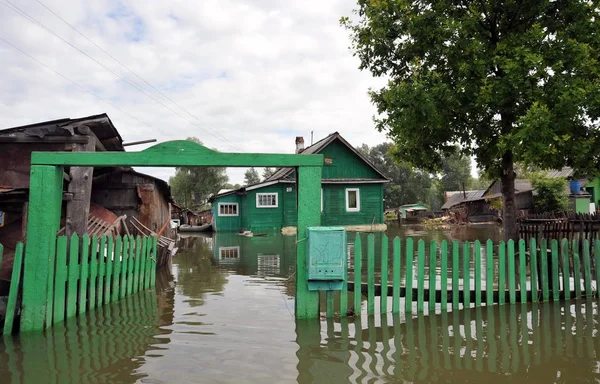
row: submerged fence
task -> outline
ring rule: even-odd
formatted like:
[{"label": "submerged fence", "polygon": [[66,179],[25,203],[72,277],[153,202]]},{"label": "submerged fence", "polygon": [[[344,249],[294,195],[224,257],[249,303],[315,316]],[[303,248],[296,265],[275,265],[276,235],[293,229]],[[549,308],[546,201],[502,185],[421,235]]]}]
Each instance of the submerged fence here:
[{"label": "submerged fence", "polygon": [[[403,240],[394,238],[390,256],[387,236],[382,236],[380,264],[380,274],[376,274],[374,234],[367,237],[366,258],[366,282],[362,282],[364,277],[362,237],[357,234],[354,246],[353,278],[347,279],[339,294],[334,291],[326,291],[326,315],[331,318],[337,312],[342,316],[365,313],[370,314],[400,311],[402,297],[404,312],[420,312],[440,309],[478,307],[484,305],[552,301],[598,295],[597,281],[600,281],[600,254],[600,241],[594,242],[592,251],[588,239],[583,240],[581,248],[579,240],[551,240],[541,239],[538,244],[536,239],[502,242],[495,246],[490,239],[483,246],[479,241],[462,243],[442,241],[438,248],[438,242],[430,241],[427,254],[424,240],[420,240],[416,243],[410,238]],[[348,291],[354,292],[353,305],[348,301]],[[366,308],[363,308],[363,295],[366,296]],[[377,309],[375,297],[380,297]]]},{"label": "submerged fence", "polygon": [[[156,276],[156,259],[157,237],[135,236],[114,237],[104,235],[100,237],[84,235],[80,238],[75,234],[69,239],[65,236],[58,236],[55,251],[49,258],[50,272],[45,291],[40,291],[40,295],[48,295],[44,318],[45,329],[68,318],[118,300],[136,292],[154,287]],[[15,252],[13,269],[3,330],[6,335],[16,330],[14,319],[20,313],[20,291],[22,278],[27,279],[27,269],[21,273],[22,268],[23,244],[18,242]],[[2,254],[0,245],[0,259]]]}]

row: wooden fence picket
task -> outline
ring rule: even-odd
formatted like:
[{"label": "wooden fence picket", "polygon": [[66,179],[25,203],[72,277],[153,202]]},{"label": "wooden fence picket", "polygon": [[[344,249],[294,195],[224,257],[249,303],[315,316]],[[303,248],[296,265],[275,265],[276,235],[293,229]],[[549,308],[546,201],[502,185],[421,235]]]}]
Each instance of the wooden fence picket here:
[{"label": "wooden fence picket", "polygon": [[23,243],[18,242],[16,246],[13,262],[13,267],[9,289],[9,294],[6,309],[6,313],[4,321],[3,333],[6,335],[11,334],[13,330],[15,314],[17,311],[17,302],[21,277],[21,271],[23,263]]},{"label": "wooden fence picket", "polygon": [[67,260],[67,248],[68,240],[66,236],[59,236],[57,240],[56,253],[55,284],[53,314],[53,323],[63,322],[65,318],[65,308],[66,286],[68,273]]},{"label": "wooden fence picket", "polygon": [[361,290],[362,286],[361,282],[362,268],[362,244],[360,235],[357,234],[354,245],[354,314],[361,315],[362,299],[362,292]]},{"label": "wooden fence picket", "polygon": [[414,274],[413,267],[414,249],[413,247],[414,243],[412,238],[408,238],[405,242],[406,246],[406,252],[405,275],[405,310],[408,314],[412,312],[412,307],[413,297],[412,293],[413,289]]},{"label": "wooden fence picket", "polygon": [[115,243],[115,246],[113,254],[114,260],[113,264],[112,285],[112,289],[111,302],[117,301],[119,297],[120,287],[120,280],[122,269],[122,249],[123,245],[121,236],[117,236]]},{"label": "wooden fence picket", "polygon": [[393,296],[392,313],[398,313],[400,304],[400,291],[401,257],[401,240],[396,236],[393,241]]},{"label": "wooden fence picket", "polygon": [[67,318],[75,316],[77,312],[77,287],[79,271],[79,237],[77,234],[73,234],[70,240],[69,256],[68,261],[68,275],[66,313]]},{"label": "wooden fence picket", "polygon": [[381,243],[381,286],[380,313],[387,313],[387,307],[388,295],[387,289],[383,289],[383,287],[388,287],[388,264],[389,260],[388,243],[388,237],[383,233]]},{"label": "wooden fence picket", "polygon": [[[425,243],[422,239],[418,241],[417,268],[417,312],[423,312],[425,298],[424,295],[425,273]],[[412,294],[412,292],[408,292],[407,294]]]},{"label": "wooden fence picket", "polygon": [[463,245],[463,303],[463,307],[467,308],[470,307],[470,294],[471,290],[470,283],[470,275],[471,271],[470,266],[470,256],[471,246],[469,242],[465,242]]},{"label": "wooden fence picket", "polygon": [[370,316],[375,313],[375,272],[375,253],[374,238],[374,234],[369,234],[367,237],[367,312]]},{"label": "wooden fence picket", "polygon": [[88,281],[89,265],[90,238],[86,233],[82,238],[81,259],[80,269],[79,286],[79,304],[78,302],[79,310],[79,314],[86,313],[87,291]]}]

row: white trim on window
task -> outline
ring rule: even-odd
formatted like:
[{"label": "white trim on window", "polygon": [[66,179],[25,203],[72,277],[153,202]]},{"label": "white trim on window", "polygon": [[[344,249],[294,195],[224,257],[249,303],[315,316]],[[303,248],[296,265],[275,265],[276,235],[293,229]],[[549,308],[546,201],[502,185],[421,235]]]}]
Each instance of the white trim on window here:
[{"label": "white trim on window", "polygon": [[256,196],[256,207],[259,208],[277,208],[278,206],[278,193],[257,193]]},{"label": "white trim on window", "polygon": [[[358,188],[347,188],[345,193],[346,197],[346,211],[349,212],[359,212],[360,210],[360,189]],[[350,204],[350,193],[353,193],[351,192],[355,192],[355,206],[351,207]]]},{"label": "white trim on window", "polygon": [[238,246],[234,246],[230,247],[219,247],[219,259],[222,261],[236,261],[240,259],[240,247]]},{"label": "white trim on window", "polygon": [[238,203],[224,202],[222,203],[218,203],[218,216],[222,217],[226,217],[239,216],[239,210]]}]

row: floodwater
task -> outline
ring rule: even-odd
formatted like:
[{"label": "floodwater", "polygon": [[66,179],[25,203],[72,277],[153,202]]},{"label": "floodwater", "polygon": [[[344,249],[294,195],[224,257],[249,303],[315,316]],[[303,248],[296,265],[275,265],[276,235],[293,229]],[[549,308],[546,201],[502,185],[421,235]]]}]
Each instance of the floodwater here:
[{"label": "floodwater", "polygon": [[[597,301],[575,300],[570,302],[496,306],[410,316],[389,314],[332,320],[295,321],[293,317],[295,238],[272,235],[263,238],[218,234],[213,238],[185,238],[180,242],[181,250],[173,262],[172,270],[159,274],[157,289],[137,294],[54,327],[43,334],[0,338],[0,383],[330,383],[481,382],[492,383],[516,382],[547,383],[600,382],[600,326]],[[467,240],[471,238],[440,231],[441,238]]]}]

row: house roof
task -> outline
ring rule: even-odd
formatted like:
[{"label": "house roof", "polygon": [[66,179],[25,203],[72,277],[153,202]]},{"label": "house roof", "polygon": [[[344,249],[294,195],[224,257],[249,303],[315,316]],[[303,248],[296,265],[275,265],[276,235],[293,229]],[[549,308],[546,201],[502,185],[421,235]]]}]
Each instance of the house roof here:
[{"label": "house roof", "polygon": [[[384,180],[390,180],[387,176],[380,171],[375,165],[357,150],[337,132],[335,132],[318,141],[300,152],[302,154],[318,154],[326,147],[337,139],[347,147],[370,167]],[[265,181],[273,181],[288,177],[293,172],[293,168],[283,167],[284,168],[279,168]],[[355,181],[365,181],[362,179],[358,179]],[[372,181],[381,179],[368,179]]]},{"label": "house roof", "polygon": [[42,138],[46,136],[72,136],[76,134],[75,129],[82,127],[88,127],[108,151],[124,151],[123,141],[119,133],[106,113],[101,114],[88,116],[74,119],[68,118],[47,121],[4,129],[0,130],[0,135],[5,136],[19,132],[23,132],[28,136],[37,137]]},{"label": "house roof", "polygon": [[160,192],[165,198],[168,202],[172,203],[173,201],[169,184],[163,180],[147,174],[141,173],[136,171],[130,167],[117,167],[110,172],[94,177],[93,182],[95,183],[102,182],[102,180],[108,178],[111,174],[126,173],[138,176],[138,177],[150,180],[155,184]]},{"label": "house roof", "polygon": [[456,193],[451,195],[441,208],[442,209],[448,209],[454,206],[465,202],[474,201],[482,199],[486,190],[476,190],[474,191],[465,191],[465,193]]}]

